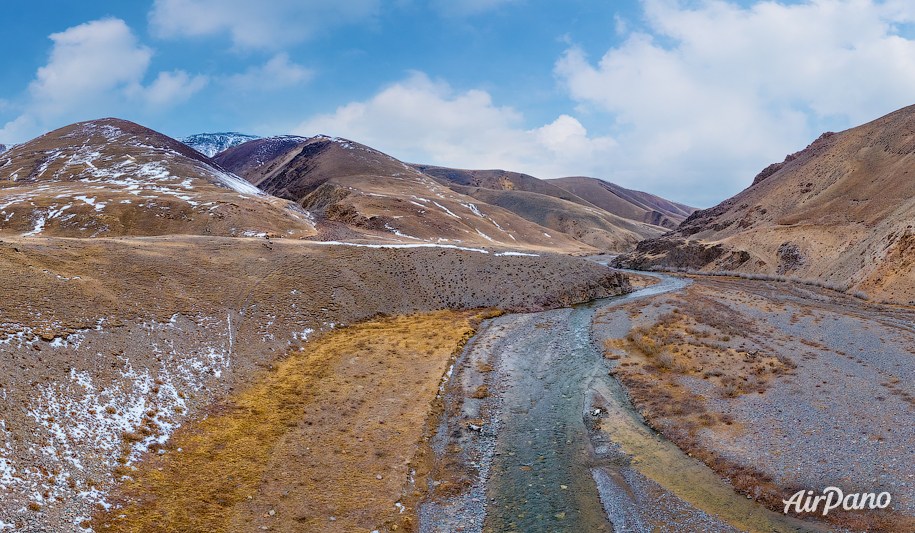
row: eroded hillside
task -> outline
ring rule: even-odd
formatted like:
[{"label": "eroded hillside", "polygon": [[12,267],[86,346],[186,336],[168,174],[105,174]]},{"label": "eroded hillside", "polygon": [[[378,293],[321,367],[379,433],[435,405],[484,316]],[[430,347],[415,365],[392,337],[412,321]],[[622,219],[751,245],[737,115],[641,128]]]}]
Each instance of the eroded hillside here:
[{"label": "eroded hillside", "polygon": [[0,155],[0,235],[91,237],[103,236],[183,234],[238,236],[267,233],[289,237],[314,235],[314,228],[306,213],[293,203],[267,196],[249,183],[217,166],[201,154],[179,142],[131,122],[115,119],[102,119],[64,127],[22,144]]},{"label": "eroded hillside", "polygon": [[763,170],[748,189],[712,208],[694,213],[674,232],[640,243],[635,252],[621,259],[618,264],[639,268],[665,267],[714,271],[723,270],[815,281],[841,290],[862,291],[873,299],[915,304],[915,257],[912,252],[915,235],[915,107],[909,107],[861,126],[839,133],[826,133],[805,149]]},{"label": "eroded hillside", "polygon": [[618,293],[625,288],[625,279],[585,260],[552,255],[522,256],[444,248],[392,248],[258,238],[225,238],[201,236],[166,236],[142,238],[90,239],[18,237],[1,239],[0,249],[0,288],[5,297],[0,312],[0,421],[0,483],[4,492],[0,519],[24,531],[45,531],[49,524],[81,523],[104,498],[112,480],[127,474],[145,451],[156,450],[187,417],[246,383],[255,372],[269,365],[314,334],[381,314],[402,314],[439,309],[461,309],[493,306],[508,309],[546,308]]}]

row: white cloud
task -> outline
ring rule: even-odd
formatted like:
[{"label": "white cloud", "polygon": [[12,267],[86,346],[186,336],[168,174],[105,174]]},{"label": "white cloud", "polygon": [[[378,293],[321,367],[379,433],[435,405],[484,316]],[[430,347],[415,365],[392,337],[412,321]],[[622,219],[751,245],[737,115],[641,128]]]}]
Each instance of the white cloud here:
[{"label": "white cloud", "polygon": [[143,89],[142,94],[145,100],[152,106],[169,106],[184,102],[205,87],[209,81],[207,77],[200,75],[191,76],[187,72],[179,70],[168,72],[160,72],[157,78],[147,87]]},{"label": "white cloud", "polygon": [[182,102],[201,89],[208,82],[204,76],[192,76],[183,71],[162,72],[147,86],[142,83],[148,72],[154,51],[140,43],[125,22],[119,19],[110,18],[88,22],[51,35],[53,46],[47,63],[38,69],[34,80],[30,83],[24,104],[20,105],[20,115],[0,127],[0,138],[20,142],[65,122],[113,114],[138,107],[159,108]]},{"label": "white cloud", "polygon": [[140,45],[128,26],[120,19],[103,19],[82,24],[49,36],[54,44],[47,64],[39,68],[29,90],[35,100],[42,102],[41,114],[56,114],[88,99],[95,99],[111,90],[129,88],[134,89],[148,68],[153,52],[147,47]]},{"label": "white cloud", "polygon": [[379,12],[380,0],[350,0],[344,1],[308,0],[155,0],[149,18],[153,32],[162,37],[197,37],[224,34],[228,34],[236,47],[244,48],[280,48],[286,45],[301,42],[330,27],[370,19]]},{"label": "white cloud", "polygon": [[535,129],[524,129],[522,116],[513,108],[496,106],[488,93],[478,90],[454,91],[447,83],[430,80],[425,74],[415,73],[407,79],[384,89],[366,101],[350,103],[337,109],[334,113],[311,118],[296,128],[294,133],[309,135],[323,133],[345,137],[382,150],[399,159],[415,162],[470,168],[502,168],[520,171],[543,177],[596,172],[594,162],[603,160],[600,155],[614,147],[614,141],[607,137],[591,137],[579,121],[570,116],[562,115],[553,122]]},{"label": "white cloud", "polygon": [[312,79],[314,72],[299,64],[292,62],[287,53],[278,53],[261,66],[251,67],[243,73],[228,77],[228,83],[232,88],[245,91],[254,90],[269,90],[287,88],[303,84]]},{"label": "white cloud", "polygon": [[911,2],[896,1],[881,3],[868,0],[819,0],[797,4],[759,2],[746,8],[724,1],[683,2],[675,0],[645,0],[646,30],[630,34],[622,44],[607,51],[595,64],[573,46],[556,65],[557,75],[583,109],[606,113],[616,126],[616,137],[627,156],[615,162],[615,177],[628,185],[641,179],[647,188],[676,194],[694,188],[693,200],[705,203],[728,196],[743,188],[764,165],[804,146],[828,126],[853,126],[914,102],[915,91],[915,42],[895,33],[896,26],[915,20]]}]

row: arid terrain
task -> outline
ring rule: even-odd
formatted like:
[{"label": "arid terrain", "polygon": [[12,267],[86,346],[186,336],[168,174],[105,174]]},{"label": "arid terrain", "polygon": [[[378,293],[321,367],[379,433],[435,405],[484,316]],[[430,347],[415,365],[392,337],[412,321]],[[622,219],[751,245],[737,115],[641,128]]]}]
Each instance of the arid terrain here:
[{"label": "arid terrain", "polygon": [[306,209],[329,222],[321,238],[374,239],[391,239],[403,242],[438,242],[477,246],[503,246],[538,250],[545,249],[570,253],[618,252],[629,251],[642,239],[660,235],[666,229],[646,220],[642,211],[623,200],[622,216],[592,204],[546,181],[522,174],[503,171],[469,171],[403,163],[390,156],[350,140],[320,136],[310,138],[287,136],[255,140],[231,148],[215,156],[216,162],[271,194],[298,202]]},{"label": "arid terrain", "polygon": [[0,316],[3,423],[0,481],[5,493],[0,519],[25,531],[46,531],[50,524],[82,523],[105,497],[115,472],[118,480],[145,452],[165,443],[176,427],[214,401],[245,385],[253,374],[276,363],[312,335],[381,314],[396,315],[435,310],[497,307],[505,310],[553,307],[618,293],[625,288],[623,278],[584,260],[557,256],[497,256],[493,253],[442,248],[385,248],[259,238],[167,237],[116,239],[23,238],[3,239],[0,250],[4,303]]},{"label": "arid terrain", "polygon": [[862,293],[875,300],[911,304],[915,303],[915,174],[915,107],[907,107],[864,125],[838,133],[825,133],[805,149],[761,171],[746,190],[714,207],[693,213],[675,230],[663,236],[641,242],[635,252],[620,259],[618,265],[642,269],[655,267],[709,271],[730,271],[809,281],[843,290]]},{"label": "arid terrain", "polygon": [[781,501],[798,490],[836,486],[848,493],[884,491],[892,493],[894,514],[870,511],[833,512],[829,518],[856,531],[905,531],[915,528],[915,497],[912,449],[915,393],[912,389],[915,330],[911,308],[863,304],[860,300],[830,291],[792,283],[748,282],[733,278],[715,279],[697,278],[687,289],[654,298],[649,305],[630,304],[598,313],[593,326],[596,340],[602,343],[615,373],[646,420],[679,447],[704,461],[742,492],[778,511],[784,507]]},{"label": "arid terrain", "polygon": [[314,224],[306,212],[293,203],[268,196],[246,182],[218,167],[201,154],[172,139],[131,122],[115,119],[105,119],[72,125],[46,134],[0,155],[0,235],[100,237],[177,234],[248,236],[267,234],[296,238],[315,234]]},{"label": "arid terrain", "polygon": [[[898,179],[911,164],[912,108],[857,128],[829,135],[760,174],[750,189],[705,211],[584,176],[546,180],[504,170],[465,170],[408,163],[342,138],[204,134],[187,139],[202,152],[132,122],[105,118],[55,130],[0,154],[0,530],[38,531],[722,531],[915,531],[913,341],[910,180]],[[781,500],[799,489],[819,490],[833,484],[848,492],[889,491],[894,505],[886,511],[835,512],[824,521],[781,513]],[[609,262],[645,269],[698,270],[705,276],[642,274],[610,269]]]},{"label": "arid terrain", "polygon": [[[112,502],[128,506],[130,490],[115,500],[111,490],[140,475],[136,469],[166,451],[176,430],[213,414],[222,405],[255,400],[269,381],[285,379],[270,369],[304,367],[342,377],[348,361],[298,351],[314,336],[342,342],[356,333],[332,333],[373,318],[446,310],[456,314],[431,316],[450,325],[462,343],[473,319],[461,310],[496,308],[506,311],[554,308],[623,292],[628,288],[625,277],[585,260],[560,254],[595,250],[562,234],[547,236],[541,227],[496,208],[485,211],[414,170],[410,186],[366,178],[363,199],[405,195],[414,185],[426,187],[416,203],[437,214],[422,222],[424,240],[363,227],[360,216],[335,218],[333,205],[271,196],[200,153],[164,135],[125,120],[103,119],[65,127],[13,148],[0,158],[0,276],[4,296],[0,310],[0,479],[0,526],[25,531],[79,531]],[[447,335],[427,351],[409,351],[410,344],[385,347],[391,380],[411,366],[429,365],[422,379],[401,390],[402,401],[439,387],[446,361],[461,344]],[[407,421],[418,428],[434,406],[434,397],[391,412],[394,431]],[[321,406],[345,405],[343,397],[369,393],[361,381],[373,373],[356,368],[347,386],[358,387],[345,395],[333,387],[318,395]],[[284,412],[258,458],[281,457],[278,440],[299,411]],[[344,152],[324,161],[346,167],[378,153],[327,141]],[[411,432],[398,441],[398,453],[407,453],[420,436]],[[483,224],[504,232],[501,241],[481,237]],[[399,469],[389,483],[400,490],[403,480]],[[472,229],[476,237],[454,240]]]}]

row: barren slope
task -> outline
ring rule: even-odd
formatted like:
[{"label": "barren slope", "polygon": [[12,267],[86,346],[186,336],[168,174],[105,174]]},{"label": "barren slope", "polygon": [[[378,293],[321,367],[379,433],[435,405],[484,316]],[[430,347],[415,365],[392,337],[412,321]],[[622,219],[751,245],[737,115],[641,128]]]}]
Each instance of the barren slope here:
[{"label": "barren slope", "polygon": [[204,156],[183,144],[139,125],[118,119],[103,119],[67,126],[20,145],[0,155],[0,234],[48,235],[77,237],[178,234],[247,235],[270,233],[293,237],[312,235],[314,230],[305,213],[292,203],[269,197],[247,182],[215,165]]},{"label": "barren slope", "polygon": [[607,211],[547,181],[524,174],[500,170],[469,170],[421,165],[413,166],[434,177],[456,192],[470,196],[480,201],[504,208],[527,220],[595,247],[601,250],[620,253],[632,250],[637,242],[662,234],[665,230],[661,227]]},{"label": "barren slope", "polygon": [[668,229],[674,229],[689,215],[697,209],[644,192],[631,190],[600,179],[585,177],[566,177],[547,181],[563,189],[588,200],[599,207],[621,217],[643,222]]},{"label": "barren slope", "polygon": [[594,206],[590,202],[562,188],[556,186],[549,180],[543,180],[526,174],[502,170],[478,170],[458,169],[425,165],[412,165],[417,169],[448,184],[497,190],[512,191],[522,191],[541,194],[577,203],[586,206]]},{"label": "barren slope", "polygon": [[550,250],[566,252],[594,252],[594,248],[559,232],[552,232],[501,207],[481,205],[473,198],[452,190],[429,176],[387,155],[362,145],[343,139],[319,136],[310,138],[278,137],[249,142],[219,154],[215,160],[269,193],[298,202],[319,219],[324,238],[335,239],[405,242],[428,242],[534,250]]},{"label": "barren slope", "polygon": [[860,290],[878,299],[915,304],[915,145],[915,107],[908,107],[861,126],[839,133],[826,133],[805,149],[762,171],[749,188],[711,209],[694,213],[673,233],[641,243],[636,251],[619,263],[639,268],[658,266],[748,272],[816,280],[843,289]]},{"label": "barren slope", "polygon": [[473,187],[463,187],[454,185],[451,189],[472,197],[481,202],[500,207],[512,212],[525,219],[556,232],[560,232],[584,243],[603,251],[622,252],[631,251],[637,243],[644,239],[658,236],[664,232],[663,228],[617,216],[597,207],[581,204],[547,195],[524,191],[512,190],[501,190]]},{"label": "barren slope", "polygon": [[0,384],[0,519],[20,531],[43,531],[84,521],[112,486],[110,479],[131,473],[131,466],[148,450],[157,450],[187,417],[249,382],[250,377],[317,332],[382,314],[495,306],[507,309],[546,308],[619,293],[625,287],[622,277],[583,259],[560,256],[508,256],[443,248],[375,248],[300,241],[202,236],[163,236],[136,238],[3,238],[0,242]]}]

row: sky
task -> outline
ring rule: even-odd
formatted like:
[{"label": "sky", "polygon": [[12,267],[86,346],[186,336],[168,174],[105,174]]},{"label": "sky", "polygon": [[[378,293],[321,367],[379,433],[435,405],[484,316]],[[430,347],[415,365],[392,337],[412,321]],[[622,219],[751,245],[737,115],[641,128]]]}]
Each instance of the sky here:
[{"label": "sky", "polygon": [[709,207],[747,187],[760,169],[806,146],[824,131],[841,131],[915,102],[915,2],[904,0],[400,0],[160,0],[107,1],[5,0],[0,25],[0,143],[18,143],[73,122],[109,116],[129,119],[174,137],[203,132],[235,131],[260,135],[292,134],[340,136],[365,144],[405,161],[466,168],[504,168],[547,178],[586,174],[699,207]]}]

